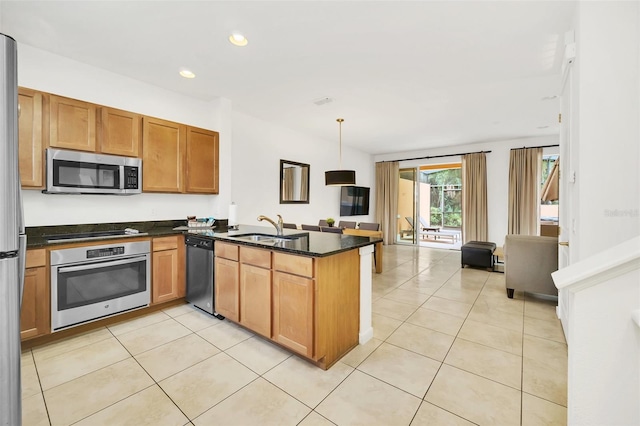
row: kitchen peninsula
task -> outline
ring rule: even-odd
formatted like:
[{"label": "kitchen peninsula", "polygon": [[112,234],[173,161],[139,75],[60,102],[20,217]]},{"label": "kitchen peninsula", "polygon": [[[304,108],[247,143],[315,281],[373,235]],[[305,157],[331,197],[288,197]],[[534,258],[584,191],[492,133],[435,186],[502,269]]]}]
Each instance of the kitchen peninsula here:
[{"label": "kitchen peninsula", "polygon": [[[151,276],[152,306],[135,311],[141,315],[166,301],[179,302],[184,296],[184,234],[195,234],[214,240],[216,311],[230,320],[298,354],[322,368],[328,368],[356,345],[368,341],[373,335],[371,320],[372,253],[374,245],[382,240],[376,237],[345,235],[285,229],[282,236],[276,235],[275,229],[268,227],[241,225],[238,230],[218,231],[212,229],[183,231],[175,228],[185,221],[162,221],[30,228],[29,250],[40,254],[43,271],[49,270],[49,250],[93,244],[107,244],[146,239],[152,242]],[[91,241],[58,240],[49,235],[80,233],[84,235],[132,227],[139,231],[138,235],[107,237],[90,237]],[[78,327],[79,329],[117,319],[117,315]],[[57,332],[45,337],[54,341]],[[61,336],[74,332],[70,327]],[[175,268],[162,269],[173,263]]]},{"label": "kitchen peninsula", "polygon": [[372,337],[371,316],[371,271],[373,244],[378,243],[379,238],[290,230],[285,230],[282,236],[275,235],[272,228],[241,225],[238,230],[218,234],[210,232],[199,233],[215,239],[215,296],[217,313],[302,356],[324,369],[329,367],[359,343],[364,343]]}]

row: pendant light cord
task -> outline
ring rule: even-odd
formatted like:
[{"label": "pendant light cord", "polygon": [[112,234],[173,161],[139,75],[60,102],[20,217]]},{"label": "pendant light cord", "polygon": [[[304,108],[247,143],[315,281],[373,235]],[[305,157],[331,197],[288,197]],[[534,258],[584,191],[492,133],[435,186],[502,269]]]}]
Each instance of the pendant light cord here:
[{"label": "pendant light cord", "polygon": [[342,123],[344,120],[343,118],[339,118],[336,120],[339,124],[339,169],[342,170],[341,159],[342,161],[341,144],[341,129]]}]

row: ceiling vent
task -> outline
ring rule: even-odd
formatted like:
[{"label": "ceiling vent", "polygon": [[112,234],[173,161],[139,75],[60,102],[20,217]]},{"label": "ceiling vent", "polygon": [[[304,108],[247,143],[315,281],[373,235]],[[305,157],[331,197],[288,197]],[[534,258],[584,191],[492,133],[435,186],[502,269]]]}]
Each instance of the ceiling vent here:
[{"label": "ceiling vent", "polygon": [[313,102],[315,105],[320,106],[333,102],[333,99],[329,97],[324,97],[314,100]]}]

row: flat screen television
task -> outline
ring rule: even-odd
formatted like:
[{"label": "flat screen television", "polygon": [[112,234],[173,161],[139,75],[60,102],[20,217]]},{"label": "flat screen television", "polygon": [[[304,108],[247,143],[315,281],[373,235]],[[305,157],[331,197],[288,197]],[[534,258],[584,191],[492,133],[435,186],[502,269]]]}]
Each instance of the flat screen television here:
[{"label": "flat screen television", "polygon": [[340,216],[344,216],[369,215],[369,202],[370,188],[366,187],[352,186],[341,186],[340,211]]}]

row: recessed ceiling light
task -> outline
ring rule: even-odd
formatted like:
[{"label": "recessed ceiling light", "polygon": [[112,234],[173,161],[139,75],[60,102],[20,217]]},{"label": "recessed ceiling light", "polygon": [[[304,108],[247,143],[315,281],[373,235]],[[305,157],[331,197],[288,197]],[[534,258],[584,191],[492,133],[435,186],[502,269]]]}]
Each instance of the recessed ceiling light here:
[{"label": "recessed ceiling light", "polygon": [[179,73],[182,77],[190,79],[195,78],[196,75],[191,71],[187,69],[181,69]]},{"label": "recessed ceiling light", "polygon": [[248,40],[242,34],[238,33],[233,33],[233,34],[229,36],[229,41],[234,45],[242,47],[247,45],[248,44]]}]

